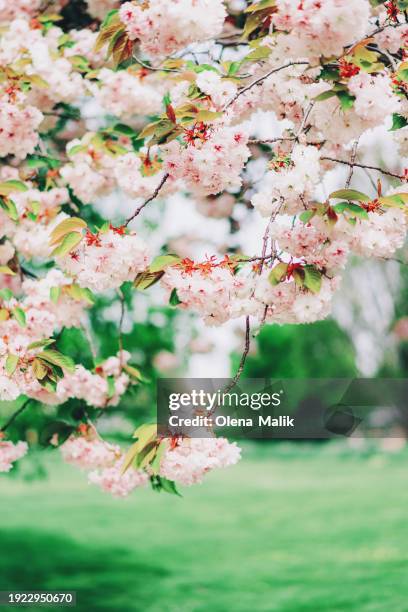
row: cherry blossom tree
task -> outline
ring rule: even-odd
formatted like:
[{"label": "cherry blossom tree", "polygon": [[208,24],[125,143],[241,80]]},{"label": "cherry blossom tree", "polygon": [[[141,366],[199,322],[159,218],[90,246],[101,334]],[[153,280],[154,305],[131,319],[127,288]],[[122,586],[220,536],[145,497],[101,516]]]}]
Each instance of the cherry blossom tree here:
[{"label": "cherry blossom tree", "polygon": [[[253,332],[266,323],[311,323],[326,318],[350,255],[390,259],[403,244],[407,230],[408,174],[403,162],[408,155],[408,0],[229,0],[87,0],[86,5],[64,0],[17,0],[0,4],[0,398],[4,401],[21,400],[18,410],[1,426],[0,471],[5,473],[29,450],[27,442],[7,439],[9,428],[26,411],[63,407],[75,399],[76,411],[64,428],[56,428],[47,443],[59,447],[64,460],[89,473],[89,481],[121,498],[149,481],[155,490],[177,491],[176,486],[198,483],[208,471],[237,463],[241,449],[224,439],[160,438],[150,421],[139,426],[128,449],[105,441],[98,430],[98,417],[118,405],[131,388],[144,385],[144,373],[132,361],[132,354],[123,348],[122,327],[128,292],[157,293],[164,304],[193,313],[208,325],[220,326],[235,318],[245,327],[245,343],[240,364],[231,384],[241,376]],[[226,247],[196,260],[170,249],[166,237],[158,249],[135,225],[148,209],[179,194],[185,194],[205,217],[230,220],[233,232],[235,208],[241,207],[241,224],[254,215],[264,218],[264,233],[257,252],[247,252],[225,239]],[[73,360],[58,343],[63,330],[86,329],[100,295],[113,295],[122,310],[117,330],[118,352],[101,361],[95,351],[92,368]],[[362,144],[367,131],[386,130],[399,154],[398,162],[376,164],[365,159],[374,153]],[[106,196],[114,202],[120,192],[132,200],[133,210],[127,218],[116,210],[107,222],[100,218],[97,203]],[[278,135],[272,138],[254,133],[252,117],[261,111],[275,117]],[[346,167],[348,173],[342,188],[324,194],[325,179],[334,169]],[[369,176],[370,188],[355,186],[357,170]],[[89,118],[89,104],[96,115]]]}]

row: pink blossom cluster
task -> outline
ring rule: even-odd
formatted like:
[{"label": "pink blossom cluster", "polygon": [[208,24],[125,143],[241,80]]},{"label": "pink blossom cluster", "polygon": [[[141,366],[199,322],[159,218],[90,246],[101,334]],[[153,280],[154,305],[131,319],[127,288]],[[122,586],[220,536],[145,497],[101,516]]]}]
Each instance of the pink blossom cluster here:
[{"label": "pink blossom cluster", "polygon": [[406,238],[408,226],[405,212],[397,208],[392,208],[384,212],[378,211],[368,213],[368,219],[357,220],[356,225],[352,226],[343,219],[337,224],[334,233],[342,239],[348,240],[351,250],[356,254],[367,258],[371,257],[390,258],[394,255],[396,250],[402,247]]},{"label": "pink blossom cluster", "polygon": [[39,10],[41,5],[41,0],[17,0],[14,2],[9,2],[9,0],[0,0],[0,22],[3,23],[10,21],[17,17],[25,16],[30,17],[34,16]]},{"label": "pink blossom cluster", "polygon": [[117,288],[126,281],[133,281],[138,273],[146,269],[149,261],[149,255],[147,247],[143,240],[137,235],[133,233],[125,234],[115,228],[96,234],[87,234],[74,251],[64,256],[56,258],[60,268],[75,279],[80,286],[99,292]]},{"label": "pink blossom cluster", "polygon": [[72,61],[70,58],[75,58],[75,56],[81,56],[88,60],[90,64],[93,68],[100,68],[105,64],[106,50],[104,48],[99,51],[95,51],[95,46],[98,36],[97,32],[92,31],[88,29],[83,29],[79,30],[70,30],[69,35],[70,40],[68,45],[64,50],[64,56]]},{"label": "pink blossom cluster", "polygon": [[[90,304],[74,294],[65,291],[72,285],[72,280],[64,276],[62,272],[55,269],[50,271],[43,279],[25,279],[20,287],[24,297],[18,302],[14,297],[2,300],[2,310],[8,314],[0,323],[1,332],[0,341],[0,400],[14,400],[21,394],[50,403],[59,403],[59,399],[52,393],[44,389],[34,375],[31,365],[37,354],[43,350],[41,345],[30,348],[30,344],[40,342],[51,337],[54,332],[64,327],[80,326],[85,309]],[[10,355],[18,358],[15,369],[12,374],[7,373],[7,360]],[[52,289],[57,289],[59,293],[57,300],[53,302],[51,294]],[[16,308],[24,318],[24,325],[14,315]],[[115,387],[115,394],[120,392],[125,381],[121,381],[122,386]]]},{"label": "pink blossom cluster", "polygon": [[[17,306],[25,315],[25,324],[23,328],[13,316],[1,322],[2,340],[0,340],[0,346],[7,345],[13,354],[20,354],[21,350],[32,342],[49,338],[55,331],[65,327],[80,326],[85,307],[89,306],[89,302],[66,290],[72,286],[72,280],[56,269],[52,269],[42,279],[26,279],[22,282],[21,290],[24,295],[23,299],[17,300],[13,297],[8,300],[3,300],[2,307],[12,312]],[[59,293],[57,299],[53,302],[51,294],[52,289],[57,289]]]},{"label": "pink blossom cluster", "polygon": [[[60,173],[65,183],[71,187],[77,197],[86,203],[91,202],[100,197],[108,195],[117,187],[133,198],[147,197],[152,194],[163,177],[164,172],[159,169],[154,173],[150,172],[151,166],[151,161],[147,155],[127,150],[125,146],[120,145],[120,152],[110,152],[100,144],[94,142],[95,134],[89,132],[83,140],[75,139],[69,142],[67,146],[67,152],[70,161],[60,169]],[[168,180],[161,193],[165,195],[175,190],[176,185],[175,181]],[[129,144],[125,140],[124,145]]]},{"label": "pink blossom cluster", "polygon": [[[380,48],[390,53],[398,53],[399,50],[406,47],[408,43],[408,23],[398,28],[393,28],[387,27],[375,35],[375,40]],[[387,25],[386,16],[385,11],[382,16],[381,23],[383,25]]]},{"label": "pink blossom cluster", "polygon": [[220,110],[237,94],[237,85],[231,81],[223,78],[216,71],[210,70],[204,70],[198,74],[196,81],[197,87],[205,94],[211,98],[212,107],[213,105],[216,110]]},{"label": "pink blossom cluster", "polygon": [[10,472],[13,463],[21,458],[26,454],[28,450],[28,446],[26,442],[18,441],[15,445],[13,442],[0,439],[0,472]]},{"label": "pink blossom cluster", "polygon": [[256,306],[250,299],[251,285],[247,275],[235,275],[229,266],[216,264],[210,261],[195,265],[189,260],[184,264],[168,267],[162,279],[162,284],[169,292],[176,291],[181,308],[192,310],[201,316],[208,325],[219,325],[232,318],[247,314]]},{"label": "pink blossom cluster", "polygon": [[320,291],[316,293],[298,287],[293,279],[273,286],[268,279],[265,273],[256,284],[255,298],[263,308],[265,321],[269,323],[292,324],[310,323],[324,319],[330,314],[333,296],[339,285],[339,277],[329,278],[323,278]]},{"label": "pink blossom cluster", "polygon": [[130,467],[123,474],[123,457],[119,446],[108,443],[97,435],[94,429],[81,425],[79,434],[72,434],[59,448],[64,461],[78,468],[89,472],[88,477],[89,483],[97,485],[104,491],[121,498],[128,496],[135,488],[146,484],[149,476],[144,472]]},{"label": "pink blossom cluster", "polygon": [[[54,318],[53,328],[49,330],[49,334],[43,332],[44,337],[51,336],[54,330],[63,328],[80,327],[83,321],[85,308],[91,304],[79,295],[69,291],[72,286],[72,280],[57,269],[51,269],[46,276],[40,279],[27,279],[22,282],[22,290],[25,295],[23,302],[24,308],[31,309],[35,309],[44,313],[46,312]],[[57,297],[53,301],[52,296],[52,290],[57,290]],[[28,324],[30,324],[30,316],[28,316]]]},{"label": "pink blossom cluster", "polygon": [[113,465],[121,454],[118,446],[109,444],[103,440],[95,436],[77,435],[71,435],[60,447],[61,454],[64,461],[81,469],[86,470],[92,470],[98,468],[109,467]]},{"label": "pink blossom cluster", "polygon": [[134,71],[121,70],[116,72],[107,68],[103,68],[99,71],[98,78],[98,85],[90,85],[91,91],[95,98],[106,112],[117,117],[127,118],[137,115],[144,115],[147,108],[151,114],[156,114],[160,112],[162,104],[162,96],[159,87],[160,83],[151,82],[152,77],[147,76],[141,77]]},{"label": "pink blossom cluster", "polygon": [[115,166],[115,156],[106,154],[107,152],[93,143],[94,133],[88,133],[84,139],[75,139],[69,142],[67,146],[67,153],[70,163],[65,164],[60,170],[60,174],[63,179],[72,189],[77,197],[85,203],[92,202],[95,198],[109,194],[114,189],[115,183],[113,176],[113,169]]},{"label": "pink blossom cluster", "polygon": [[[144,164],[140,156],[132,151],[117,158],[114,170],[114,176],[118,187],[125,193],[131,197],[136,198],[148,198],[154,191],[163,178],[164,174],[163,170],[151,175],[143,174]],[[159,194],[166,195],[174,190],[174,183],[169,180]]]},{"label": "pink blossom cluster", "polygon": [[23,97],[19,95],[19,100],[15,102],[11,101],[9,97],[2,95],[0,98],[0,157],[4,157],[12,155],[19,159],[23,159],[29,154],[33,153],[39,138],[37,130],[43,119],[43,115],[39,109],[25,103]]},{"label": "pink blossom cluster", "polygon": [[51,109],[56,102],[72,102],[85,93],[85,83],[81,74],[75,69],[73,64],[59,46],[59,41],[64,32],[58,27],[52,27],[46,30],[38,27],[38,21],[31,22],[24,19],[15,19],[2,34],[0,41],[0,61],[17,67],[31,82],[31,87],[27,98],[33,105],[45,110]]},{"label": "pink blossom cluster", "polygon": [[121,7],[119,12],[121,21],[125,24],[127,32],[131,40],[138,42],[143,53],[151,57],[161,57],[172,54],[181,50],[192,43],[214,38],[221,32],[226,15],[224,3],[220,0],[173,0],[169,2],[165,0],[149,0],[142,5],[132,2],[125,2]]},{"label": "pink blossom cluster", "polygon": [[[313,58],[337,56],[342,54],[343,48],[356,42],[364,37],[370,13],[370,5],[368,0],[324,0],[320,2],[313,0],[302,0],[298,2],[291,0],[277,0],[277,12],[272,15],[271,26],[282,32],[286,32],[290,34],[282,34],[289,39],[293,52],[297,56]],[[349,27],[352,15],[353,27]]]},{"label": "pink blossom cluster", "polygon": [[137,470],[132,467],[129,468],[122,474],[123,460],[119,459],[112,467],[107,467],[90,472],[89,477],[89,482],[98,486],[104,491],[110,493],[113,497],[123,498],[128,496],[132,491],[138,487],[146,485],[148,481],[148,476],[144,471]]},{"label": "pink blossom cluster", "polygon": [[[108,406],[116,406],[127,389],[130,383],[130,378],[123,370],[123,366],[126,365],[131,356],[127,351],[123,351],[116,356],[112,356],[107,360],[96,367],[93,373],[80,364],[76,366],[74,373],[66,373],[64,377],[58,382],[56,394],[54,399],[56,403],[62,403],[73,397],[84,400],[88,405],[100,408],[104,408]],[[109,385],[108,377],[112,378]]]},{"label": "pink blossom cluster", "polygon": [[[18,216],[18,223],[7,221],[8,231],[7,233],[16,249],[27,259],[38,258],[49,258],[52,250],[49,244],[51,232],[67,215],[59,211],[61,205],[69,200],[67,188],[52,188],[47,191],[42,191],[32,188],[24,192],[16,191],[11,194]],[[0,211],[0,218],[6,215]]]},{"label": "pink blossom cluster", "polygon": [[196,126],[187,132],[188,144],[182,143],[174,140],[167,145],[164,166],[166,170],[173,179],[182,179],[189,190],[200,195],[214,195],[228,189],[237,189],[241,184],[242,180],[240,174],[251,153],[247,145],[248,136],[241,128],[221,127],[208,131],[200,126]]},{"label": "pink blossom cluster", "polygon": [[174,447],[168,448],[161,462],[160,471],[160,475],[168,479],[187,486],[202,482],[203,477],[209,472],[214,469],[227,467],[235,464],[239,461],[241,450],[236,443],[230,443],[226,438],[181,438]]},{"label": "pink blossom cluster", "polygon": [[385,117],[393,113],[398,113],[401,109],[401,104],[399,98],[394,95],[391,78],[385,74],[381,74],[374,76],[360,71],[358,74],[350,78],[348,85],[349,90],[356,98],[353,109],[357,115],[374,126],[383,123]]},{"label": "pink blossom cluster", "polygon": [[327,224],[321,223],[315,221],[306,225],[302,223],[298,223],[293,226],[293,221],[292,217],[281,215],[276,220],[271,226],[271,235],[278,245],[279,249],[290,254],[290,256],[306,263],[314,265],[319,269],[325,268],[336,273],[339,269],[344,268],[350,249],[348,242],[345,236],[342,240],[333,235],[333,232]]},{"label": "pink blossom cluster", "polygon": [[252,203],[262,216],[270,217],[273,211],[293,214],[305,208],[305,203],[311,199],[320,181],[321,170],[320,163],[320,153],[314,146],[296,145],[288,156],[284,154],[280,156],[278,151],[276,155],[277,161],[272,160],[273,168],[267,173],[261,190],[252,197]]}]

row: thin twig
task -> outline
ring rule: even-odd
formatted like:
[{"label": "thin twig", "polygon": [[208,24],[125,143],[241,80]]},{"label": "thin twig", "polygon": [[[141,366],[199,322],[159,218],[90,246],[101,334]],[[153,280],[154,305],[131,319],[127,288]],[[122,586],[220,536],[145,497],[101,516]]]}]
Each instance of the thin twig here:
[{"label": "thin twig", "polygon": [[371,186],[373,187],[374,191],[377,191],[378,187],[372,177],[368,170],[364,168],[363,171],[366,176],[370,182]]},{"label": "thin twig", "polygon": [[157,67],[152,66],[142,61],[137,55],[133,54],[133,57],[136,61],[139,64],[144,68],[151,71],[165,72],[169,72],[178,73],[179,71],[175,69],[165,68],[159,66]]},{"label": "thin twig", "polygon": [[393,23],[385,24],[385,25],[378,28],[366,36],[365,38],[370,38],[379,33],[390,27],[394,28],[398,28],[407,24],[403,22],[402,23],[398,22],[399,23]]},{"label": "thin twig", "polygon": [[[273,211],[270,218],[264,233],[262,241],[263,246],[262,250],[262,254],[260,260],[260,264],[258,272],[259,275],[261,275],[265,261],[268,242],[271,225],[275,218],[276,218],[277,212]],[[279,209],[277,210],[280,210],[280,206]]]},{"label": "thin twig", "polygon": [[273,256],[272,254],[263,257],[261,256],[255,256],[250,258],[240,259],[234,260],[234,263],[246,263],[262,261],[266,261],[270,260]]},{"label": "thin twig", "polygon": [[125,311],[125,298],[121,290],[118,288],[117,292],[119,296],[121,308],[120,315],[118,334],[119,356],[120,371],[122,370],[123,360],[123,326]]},{"label": "thin twig", "polygon": [[379,167],[372,166],[354,162],[343,160],[338,159],[329,157],[323,157],[320,159],[324,160],[342,164],[355,167],[376,171],[385,175],[401,180],[405,180],[405,177],[382,169]]},{"label": "thin twig", "polygon": [[20,407],[17,411],[15,411],[4,425],[0,428],[0,432],[5,432],[8,428],[14,421],[28,406],[31,401],[33,401],[29,397]]},{"label": "thin twig", "polygon": [[295,136],[295,137],[296,142],[299,138],[299,137],[305,128],[307,121],[314,106],[315,102],[311,101],[308,106],[305,112],[300,126]]},{"label": "thin twig", "polygon": [[134,219],[137,217],[147,204],[148,204],[152,201],[158,196],[161,189],[166,182],[169,177],[169,173],[166,173],[161,180],[159,184],[151,196],[138,208],[136,210],[130,217],[126,220],[125,225],[126,226]]},{"label": "thin twig", "polygon": [[354,143],[352,149],[350,160],[351,164],[346,183],[346,188],[349,188],[352,178],[354,170],[356,157],[357,155],[357,151],[359,142],[358,138]]},{"label": "thin twig", "polygon": [[292,61],[277,68],[272,69],[267,73],[256,79],[251,83],[245,87],[239,90],[234,96],[224,107],[224,111],[230,107],[241,95],[245,93],[251,89],[255,86],[261,83],[266,79],[273,74],[290,67],[296,65],[302,65],[309,66],[309,62],[303,61]]},{"label": "thin twig", "polygon": [[248,144],[272,144],[276,142],[291,141],[293,141],[297,138],[294,136],[292,137],[277,137],[270,139],[263,140],[257,139],[252,139],[248,140]]},{"label": "thin twig", "polygon": [[223,393],[227,393],[236,385],[240,378],[243,371],[250,348],[250,317],[246,315],[245,343],[244,348],[237,371],[230,383],[227,386]]}]

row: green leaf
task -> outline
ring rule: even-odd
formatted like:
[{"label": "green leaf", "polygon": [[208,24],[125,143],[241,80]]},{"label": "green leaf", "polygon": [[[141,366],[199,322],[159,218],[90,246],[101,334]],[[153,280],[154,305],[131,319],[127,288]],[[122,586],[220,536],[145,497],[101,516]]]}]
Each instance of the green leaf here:
[{"label": "green leaf", "polygon": [[131,127],[125,124],[121,123],[118,123],[112,128],[114,132],[128,137],[133,137],[137,135],[137,132]]},{"label": "green leaf", "polygon": [[136,457],[139,452],[139,447],[137,442],[135,442],[128,450],[125,455],[123,461],[123,462],[121,470],[121,475],[123,475],[129,468],[132,464],[136,458]]},{"label": "green leaf", "polygon": [[205,123],[211,122],[221,117],[223,113],[219,112],[209,111],[205,110],[201,110],[195,115],[194,120],[195,121],[199,122],[201,121]]},{"label": "green leaf", "polygon": [[322,277],[321,272],[314,267],[315,266],[307,265],[303,268],[304,274],[304,278],[303,282],[304,286],[312,292],[316,294],[320,291],[322,282]]},{"label": "green leaf", "polygon": [[5,211],[9,218],[13,220],[13,221],[17,221],[19,217],[17,209],[15,203],[9,198],[6,199],[0,198],[0,205]]},{"label": "green leaf", "polygon": [[150,465],[151,470],[154,475],[156,475],[159,473],[162,459],[164,454],[168,447],[168,442],[164,439],[159,445],[156,450],[156,453],[153,460]]},{"label": "green leaf", "polygon": [[366,210],[361,207],[357,205],[352,203],[348,203],[347,209],[352,215],[362,219],[369,219],[368,214]]},{"label": "green leaf", "polygon": [[75,232],[79,233],[87,227],[87,223],[83,219],[76,217],[71,217],[66,219],[57,225],[54,229],[51,234],[50,241],[51,246],[60,242],[64,236],[70,233]]},{"label": "green leaf", "polygon": [[9,354],[6,359],[5,369],[7,374],[10,376],[12,376],[16,370],[19,359],[18,355]]},{"label": "green leaf", "polygon": [[303,269],[295,269],[293,272],[293,276],[295,283],[298,287],[303,287],[304,285],[305,276],[304,271]]},{"label": "green leaf", "polygon": [[182,260],[179,256],[172,254],[168,254],[166,255],[162,255],[157,257],[153,260],[149,266],[148,271],[152,273],[158,272],[163,270],[167,267],[178,263]]},{"label": "green leaf", "polygon": [[276,3],[276,0],[260,0],[257,2],[253,3],[244,10],[244,13],[252,13],[269,8],[275,7]]},{"label": "green leaf", "polygon": [[57,304],[61,293],[61,287],[52,287],[50,290],[50,297],[51,301],[55,304]]},{"label": "green leaf", "polygon": [[226,62],[227,66],[227,72],[228,76],[233,76],[238,73],[242,65],[242,61],[232,61],[230,62]]},{"label": "green leaf", "polygon": [[82,234],[78,232],[71,232],[66,235],[60,245],[59,245],[52,251],[51,256],[54,257],[61,257],[69,253],[76,248],[83,238]]},{"label": "green leaf", "polygon": [[69,357],[63,354],[56,350],[52,349],[46,349],[38,354],[37,357],[51,364],[58,366],[64,370],[68,371],[70,373],[74,373],[75,369],[75,364],[73,360]]},{"label": "green leaf", "polygon": [[151,273],[149,272],[139,273],[136,277],[134,284],[135,288],[142,291],[150,287],[159,281],[162,276],[163,276],[164,272],[162,271],[160,272]]},{"label": "green leaf", "polygon": [[392,126],[389,131],[394,131],[402,128],[408,125],[408,120],[403,116],[396,113],[395,112],[392,116],[393,121]]},{"label": "green leaf", "polygon": [[365,194],[361,192],[351,189],[343,189],[334,192],[330,194],[329,198],[343,199],[360,201],[361,202],[370,202],[371,198]]},{"label": "green leaf", "polygon": [[13,299],[13,294],[11,290],[7,288],[2,288],[4,289],[0,289],[0,298],[1,298],[6,301],[9,301],[12,297]]},{"label": "green leaf", "polygon": [[169,304],[173,306],[176,306],[182,303],[183,302],[179,299],[176,288],[174,288],[171,293],[169,300]]},{"label": "green leaf", "polygon": [[12,314],[22,328],[26,326],[26,316],[24,311],[19,307],[15,307],[12,311]]},{"label": "green leaf", "polygon": [[0,183],[0,195],[7,196],[16,191],[20,192],[24,192],[28,191],[28,187],[22,181],[16,180],[8,180]]},{"label": "green leaf", "polygon": [[248,16],[245,22],[242,38],[247,39],[259,28],[260,28],[264,21],[265,17],[264,13],[258,12]]},{"label": "green leaf", "polygon": [[175,482],[162,477],[158,477],[159,479],[160,488],[164,491],[168,493],[176,495],[180,497],[182,497],[182,496],[177,489]]},{"label": "green leaf", "polygon": [[115,380],[113,376],[108,376],[106,380],[107,380],[108,390],[108,399],[110,399],[115,395],[116,389],[115,384]]},{"label": "green leaf", "polygon": [[314,98],[315,101],[324,101],[328,99],[337,95],[337,92],[333,90],[331,90],[323,92]]},{"label": "green leaf", "polygon": [[48,370],[47,366],[44,362],[39,359],[35,358],[32,363],[32,371],[34,375],[37,380],[41,381],[47,376]]},{"label": "green leaf", "polygon": [[0,274],[4,274],[8,275],[15,276],[16,273],[9,268],[10,267],[3,265],[5,266],[0,266]]},{"label": "green leaf", "polygon": [[50,345],[54,343],[56,341],[53,339],[48,339],[44,340],[36,341],[28,345],[27,349],[30,350],[37,348],[42,348]]},{"label": "green leaf", "polygon": [[119,13],[118,9],[113,9],[109,11],[108,11],[101,25],[101,29],[102,29],[119,20]]},{"label": "green leaf", "polygon": [[331,67],[325,66],[324,66],[319,76],[319,78],[324,79],[322,80],[337,81],[339,78],[339,70]]},{"label": "green leaf", "polygon": [[121,474],[124,474],[136,459],[138,455],[143,449],[143,448],[156,439],[157,435],[157,424],[144,424],[135,431],[133,437],[137,439],[137,440],[129,449],[126,454],[122,465]]},{"label": "green leaf", "polygon": [[138,368],[135,367],[128,364],[124,364],[123,366],[123,370],[129,374],[131,376],[136,379],[140,381],[144,381],[146,380],[141,373]]},{"label": "green leaf", "polygon": [[271,53],[272,53],[272,49],[271,48],[264,45],[260,46],[252,51],[245,57],[243,61],[247,62],[248,61],[257,61],[259,60],[268,58]]},{"label": "green leaf", "polygon": [[302,213],[301,213],[299,217],[301,221],[305,224],[306,224],[315,216],[316,212],[315,210],[309,210]]},{"label": "green leaf", "polygon": [[288,268],[288,264],[283,262],[281,262],[274,267],[270,273],[268,277],[269,282],[274,286],[278,284],[286,277]]},{"label": "green leaf", "polygon": [[142,448],[149,442],[157,436],[157,423],[148,423],[142,425],[136,429],[132,437],[138,440]]},{"label": "green leaf", "polygon": [[332,207],[332,208],[335,212],[340,214],[344,212],[348,207],[349,206],[349,202],[341,202],[333,206]]},{"label": "green leaf", "polygon": [[70,148],[67,152],[69,156],[73,156],[77,154],[78,153],[87,151],[87,146],[85,145],[75,145]]},{"label": "green leaf", "polygon": [[341,91],[337,92],[337,94],[338,99],[339,97],[341,109],[344,111],[351,109],[353,106],[356,98],[348,93],[344,91]]},{"label": "green leaf", "polygon": [[404,193],[396,194],[389,196],[385,196],[378,199],[379,203],[385,206],[390,207],[405,208],[405,206],[408,202],[408,194]]}]

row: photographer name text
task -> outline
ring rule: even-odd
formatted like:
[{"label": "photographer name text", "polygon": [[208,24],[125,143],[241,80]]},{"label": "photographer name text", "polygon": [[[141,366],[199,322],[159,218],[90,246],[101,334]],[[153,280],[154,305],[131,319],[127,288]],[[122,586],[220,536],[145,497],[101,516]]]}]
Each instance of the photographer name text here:
[{"label": "photographer name text", "polygon": [[270,415],[266,416],[259,415],[255,418],[238,418],[222,415],[218,415],[214,417],[210,416],[199,415],[192,417],[184,417],[172,414],[168,420],[168,424],[172,427],[201,427],[205,428],[214,426],[221,427],[272,427],[285,428],[294,427],[294,418],[287,415],[281,415],[275,418]]}]

